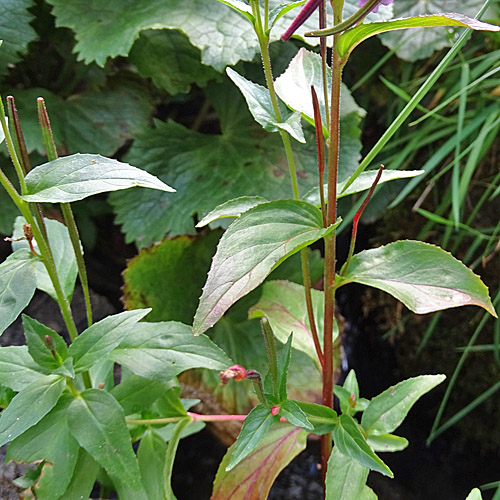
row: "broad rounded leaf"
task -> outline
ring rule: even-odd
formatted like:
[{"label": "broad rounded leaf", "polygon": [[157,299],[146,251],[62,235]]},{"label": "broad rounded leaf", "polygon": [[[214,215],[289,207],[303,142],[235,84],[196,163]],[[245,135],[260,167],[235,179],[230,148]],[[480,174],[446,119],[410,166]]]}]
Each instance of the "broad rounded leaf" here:
[{"label": "broad rounded leaf", "polygon": [[36,288],[36,281],[33,255],[28,251],[24,250],[20,250],[9,256],[0,266],[0,335],[15,320],[31,300]]},{"label": "broad rounded leaf", "polygon": [[126,189],[136,186],[151,188],[169,192],[175,192],[175,190],[150,174],[137,168],[113,159],[106,158],[99,155],[83,154],[76,154],[67,157],[63,157],[36,167],[26,175],[26,185],[27,191],[23,198],[27,202],[37,202],[66,203],[76,201],[100,193]]},{"label": "broad rounded leaf", "polygon": [[200,334],[215,324],[229,308],[233,304],[258,286],[272,270],[288,257],[329,233],[335,227],[323,228],[321,212],[315,207],[303,202],[292,200],[282,200],[262,204],[244,213],[232,224],[220,240],[194,320],[193,329],[194,334]]},{"label": "broad rounded leaf", "polygon": [[449,308],[467,305],[477,305],[484,308],[495,317],[498,317],[488,294],[488,290],[477,275],[450,254],[436,246],[418,241],[403,240],[394,242],[378,248],[367,250],[355,255],[345,275],[338,278],[340,282],[355,282],[381,289],[394,296],[415,313],[422,314]]},{"label": "broad rounded leaf", "polygon": [[168,381],[183,371],[193,368],[205,368],[215,370],[222,370],[234,364],[219,347],[218,347],[206,336],[197,338],[193,337],[189,326],[176,322],[147,323],[143,322],[135,325],[133,332],[115,349],[110,354],[110,358],[128,368],[137,375],[155,380]]},{"label": "broad rounded leaf", "polygon": [[362,24],[348,30],[339,37],[337,46],[337,50],[341,58],[348,56],[355,47],[364,40],[372,36],[382,33],[390,31],[413,28],[439,27],[448,26],[457,26],[469,28],[474,30],[495,31],[500,31],[500,27],[479,21],[479,20],[470,18],[464,15],[455,13],[442,13],[393,20],[377,23]]},{"label": "broad rounded leaf", "polygon": [[363,413],[361,423],[367,434],[380,436],[393,432],[402,422],[416,401],[423,395],[439,384],[446,378],[445,375],[424,375],[405,380],[388,389],[371,400],[368,406]]},{"label": "broad rounded leaf", "polygon": [[97,389],[88,389],[80,394],[80,396],[72,401],[68,410],[68,421],[72,434],[83,448],[98,462],[102,465],[109,474],[118,476],[131,487],[136,490],[140,490],[142,486],[139,469],[131,443],[122,408],[112,395],[105,391]]},{"label": "broad rounded leaf", "polygon": [[297,455],[305,449],[307,433],[305,431],[285,423],[280,423],[273,426],[251,454],[230,471],[226,471],[226,467],[232,456],[236,445],[231,446],[220,464],[214,484],[211,500],[261,500],[267,498],[270,488],[278,475],[291,461]]}]

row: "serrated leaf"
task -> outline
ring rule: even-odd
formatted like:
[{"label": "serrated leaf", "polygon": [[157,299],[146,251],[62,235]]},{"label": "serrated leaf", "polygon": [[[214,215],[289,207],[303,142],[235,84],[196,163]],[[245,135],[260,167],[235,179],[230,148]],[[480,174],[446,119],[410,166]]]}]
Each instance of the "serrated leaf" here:
[{"label": "serrated leaf", "polygon": [[[314,362],[318,363],[317,355],[311,332],[305,299],[304,286],[287,281],[267,281],[262,288],[262,294],[259,302],[249,309],[249,319],[258,318],[266,316],[276,337],[280,342],[284,343],[292,332],[293,340],[292,346],[308,355]],[[324,295],[322,291],[311,289],[314,314],[319,338],[322,344],[324,300]],[[338,327],[335,332],[338,336]]]},{"label": "serrated leaf", "polygon": [[[58,333],[35,320],[23,314],[22,320],[26,341],[30,355],[38,364],[44,368],[51,370],[57,369],[67,357],[68,348],[66,342]],[[47,346],[45,342],[45,336],[50,337],[54,344],[54,350],[60,359],[55,359],[51,351]]]},{"label": "serrated leaf", "polygon": [[75,371],[78,373],[89,369],[96,362],[106,357],[129,333],[132,328],[136,327],[137,322],[145,316],[151,310],[147,309],[127,311],[114,315],[108,316],[102,320],[94,324],[83,332],[74,340],[69,349],[67,354],[73,358]]},{"label": "serrated leaf", "polygon": [[28,11],[35,3],[31,0],[3,0],[0,5],[0,32],[3,43],[0,49],[0,75],[3,76],[7,73],[9,66],[16,64],[27,51],[29,43],[33,41],[37,38],[37,34],[31,25],[34,15]]},{"label": "serrated leaf", "polygon": [[391,434],[377,435],[372,434],[367,437],[367,441],[370,447],[376,452],[392,452],[404,450],[408,445],[408,440],[402,437]]},{"label": "serrated leaf", "polygon": [[220,464],[214,484],[211,500],[259,500],[267,498],[270,489],[276,477],[290,462],[296,456],[306,447],[306,432],[288,424],[280,423],[273,426],[255,449],[253,453],[228,472],[227,465],[231,460],[237,444],[231,446]]},{"label": "serrated leaf", "polygon": [[39,378],[23,389],[14,397],[8,407],[1,413],[0,420],[0,446],[14,439],[39,422],[56,404],[66,385],[65,379],[57,375],[49,375],[44,377]]},{"label": "serrated leaf", "polygon": [[[73,293],[78,272],[77,264],[72,244],[66,226],[57,220],[45,219],[45,223],[57,271],[63,292],[69,301]],[[35,259],[33,263],[36,279],[36,287],[50,295],[55,300],[57,300],[57,295],[49,275],[43,262]],[[13,238],[15,239],[24,237],[23,226],[26,222],[23,217],[17,217],[14,226]],[[12,247],[16,254],[19,249],[29,250],[29,244],[25,239],[12,242]],[[35,252],[40,253],[36,240],[32,240]]]},{"label": "serrated leaf", "polygon": [[36,100],[40,95],[44,98],[48,112],[55,143],[60,154],[87,153],[97,153],[104,156],[113,156],[126,142],[132,138],[149,123],[152,107],[150,99],[143,87],[123,81],[117,85],[111,82],[106,82],[106,87],[101,90],[90,90],[78,93],[64,99],[45,88],[9,89],[15,99],[26,142],[28,152],[36,151],[42,155],[46,154],[36,111]]},{"label": "serrated leaf", "polygon": [[0,347],[0,385],[8,387],[18,392],[50,372],[38,365],[29,354],[27,346],[10,346],[8,347]]},{"label": "serrated leaf", "polygon": [[140,473],[125,421],[123,410],[114,397],[105,391],[96,389],[88,389],[72,401],[68,410],[68,421],[72,434],[80,444],[109,474],[119,476],[127,485],[138,491],[142,488]]},{"label": "serrated leaf", "polygon": [[3,333],[8,326],[17,318],[22,311],[30,302],[36,288],[36,281],[33,256],[28,251],[20,250],[9,256],[0,266],[0,333]]},{"label": "serrated leaf", "polygon": [[343,455],[335,445],[329,459],[325,484],[326,488],[326,498],[329,500],[359,500],[365,485],[369,471],[368,467],[364,467],[347,456]]},{"label": "serrated leaf", "polygon": [[77,154],[60,158],[36,167],[29,172],[25,179],[26,183],[26,194],[22,197],[25,201],[34,202],[67,203],[83,199],[96,194],[130,188],[136,186],[145,187],[168,192],[176,192],[173,188],[168,186],[152,175],[128,164],[97,155],[83,154]]},{"label": "serrated leaf", "polygon": [[405,380],[388,389],[371,400],[364,412],[360,423],[368,435],[382,435],[393,432],[402,422],[412,407],[419,398],[446,379],[445,375],[424,375]]},{"label": "serrated leaf", "polygon": [[227,68],[226,72],[231,79],[240,90],[245,98],[249,109],[255,120],[268,132],[277,132],[281,130],[285,131],[299,142],[305,142],[300,120],[300,114],[296,113],[288,113],[284,105],[280,106],[280,111],[283,121],[277,121],[269,92],[269,90],[244,78],[231,68]]},{"label": "serrated leaf", "polygon": [[[436,30],[406,30],[383,34],[380,37],[383,44],[395,51],[398,58],[408,61],[414,61],[430,57],[436,51],[452,45],[456,38],[451,36],[448,29]],[[424,2],[415,2],[411,0],[399,0],[393,5],[395,18],[425,15],[446,12],[458,12],[470,16],[475,16],[485,2],[481,0],[469,0],[465,2],[461,0],[428,0]]]},{"label": "serrated leaf", "polygon": [[51,500],[59,498],[65,491],[71,480],[79,452],[79,445],[70,432],[67,419],[67,409],[72,399],[67,393],[61,397],[55,407],[39,422],[13,441],[7,449],[6,461],[14,460],[28,463],[45,459],[40,480],[34,488],[39,500]]},{"label": "serrated leaf", "polygon": [[[128,242],[135,241],[139,247],[147,246],[164,238],[167,233],[171,236],[189,233],[195,234],[194,217],[200,219],[218,205],[239,196],[260,196],[269,200],[291,197],[289,173],[281,139],[278,134],[268,134],[254,122],[239,91],[232,82],[228,81],[223,85],[212,85],[207,90],[208,98],[216,109],[221,120],[222,134],[204,134],[190,130],[172,121],[165,123],[155,122],[156,128],[147,130],[135,140],[126,161],[147,170],[178,190],[174,196],[158,191],[146,191],[137,189],[112,193],[110,199]],[[305,192],[317,185],[317,175],[316,148],[313,141],[305,144],[297,143],[294,152],[300,190]],[[213,226],[227,225],[216,221]],[[353,134],[359,134],[359,128]]]},{"label": "serrated leaf", "polygon": [[402,302],[415,313],[422,314],[444,309],[466,305],[477,305],[484,308],[495,317],[497,317],[486,287],[477,275],[450,254],[436,246],[418,241],[397,241],[381,247],[360,252],[354,256],[346,273],[339,278],[339,283],[345,281],[360,283],[386,291]]},{"label": "serrated leaf", "polygon": [[[373,184],[377,175],[378,171],[363,171],[355,180],[355,181],[346,188],[345,187],[349,180],[349,178],[337,184],[338,199],[363,191],[369,190]],[[392,170],[384,170],[378,182],[380,184],[394,180],[406,178],[412,178],[422,174],[425,171],[419,170],[408,171]],[[314,205],[319,206],[320,204],[319,188],[314,188],[303,196],[304,201],[306,201]],[[326,183],[324,186],[325,199],[328,192],[328,186]]]},{"label": "serrated leaf", "polygon": [[193,323],[193,331],[197,336],[215,324],[231,305],[257,287],[273,269],[289,256],[328,234],[336,225],[326,229],[322,227],[321,213],[317,208],[303,202],[291,200],[282,200],[259,205],[241,215],[228,229],[220,240],[200,301]]},{"label": "serrated leaf", "polygon": [[238,217],[245,212],[261,203],[265,203],[269,201],[259,196],[245,196],[230,200],[218,206],[203,217],[201,221],[196,224],[196,228],[201,228],[220,218],[233,217]]},{"label": "serrated leaf", "polygon": [[216,370],[223,370],[233,364],[223,351],[205,336],[198,338],[192,336],[190,327],[181,323],[173,322],[149,323],[140,323],[135,326],[133,334],[128,336],[118,347],[111,352],[110,359],[125,366],[137,375],[155,380],[168,381],[178,374],[188,369],[201,367]]},{"label": "serrated leaf", "polygon": [[252,60],[257,51],[258,42],[251,25],[236,12],[221,3],[198,0],[167,2],[160,0],[137,0],[124,6],[120,0],[96,0],[91,5],[81,0],[50,0],[57,26],[74,29],[77,42],[75,50],[78,54],[78,58],[87,64],[94,61],[100,66],[104,66],[108,57],[126,56],[142,30],[151,29],[177,29],[186,34],[192,44],[201,50],[201,59],[203,64],[212,66],[220,72],[225,66],[235,64],[239,59]]},{"label": "serrated leaf", "polygon": [[[150,321],[176,320],[191,325],[195,313],[198,300],[218,241],[222,234],[220,230],[192,236],[185,235],[172,238],[166,238],[157,245],[143,250],[135,257],[127,263],[127,267],[123,274],[124,284],[124,295],[123,300],[126,308],[130,310],[148,306],[153,309],[146,319]],[[172,283],[176,284],[173,288]]]},{"label": "serrated leaf", "polygon": [[150,30],[142,32],[140,38],[134,43],[128,59],[135,65],[142,76],[151,78],[156,87],[165,91],[172,95],[189,92],[192,84],[196,84],[199,87],[204,87],[210,79],[216,79],[219,75],[213,68],[201,64],[200,57],[200,50],[192,45],[184,34],[176,30]]},{"label": "serrated leaf", "polygon": [[353,418],[347,415],[341,415],[339,418],[339,424],[333,430],[333,437],[335,445],[341,453],[349,457],[363,466],[392,478],[393,474],[387,466],[373,451],[367,443],[356,422]]},{"label": "serrated leaf", "polygon": [[482,22],[476,19],[472,19],[464,15],[453,12],[449,13],[424,15],[416,17],[407,17],[403,19],[396,19],[379,23],[361,24],[348,30],[340,35],[337,44],[337,52],[341,58],[347,57],[358,44],[372,36],[386,32],[414,28],[457,26],[469,28],[474,30],[493,31],[500,31],[500,27]]}]

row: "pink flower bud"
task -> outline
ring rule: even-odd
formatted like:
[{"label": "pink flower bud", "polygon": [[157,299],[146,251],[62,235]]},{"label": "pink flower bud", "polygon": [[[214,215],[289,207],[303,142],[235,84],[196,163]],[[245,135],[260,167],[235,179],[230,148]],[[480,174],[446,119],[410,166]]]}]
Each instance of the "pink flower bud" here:
[{"label": "pink flower bud", "polygon": [[248,376],[247,372],[244,367],[238,365],[234,365],[221,372],[220,373],[221,382],[224,386],[230,379],[234,379],[236,382],[243,380]]},{"label": "pink flower bud", "polygon": [[280,406],[278,405],[276,405],[271,408],[271,415],[275,416],[278,415],[278,414],[280,410]]}]

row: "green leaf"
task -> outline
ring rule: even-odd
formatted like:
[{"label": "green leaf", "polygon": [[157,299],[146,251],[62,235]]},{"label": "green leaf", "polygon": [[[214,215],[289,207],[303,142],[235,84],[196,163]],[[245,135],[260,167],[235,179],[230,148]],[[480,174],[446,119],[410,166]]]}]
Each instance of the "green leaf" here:
[{"label": "green leaf", "polygon": [[152,107],[149,96],[142,87],[134,83],[128,83],[122,79],[118,85],[108,80],[103,90],[90,90],[71,95],[66,100],[45,88],[10,89],[15,100],[26,141],[28,152],[36,151],[45,156],[45,149],[36,111],[36,98],[43,95],[50,118],[51,127],[57,150],[66,154],[81,153],[95,153],[111,157],[128,141],[136,135],[149,123]]},{"label": "green leaf", "polygon": [[98,361],[102,359],[108,354],[128,335],[132,328],[137,328],[137,322],[145,316],[151,310],[147,309],[127,311],[114,315],[108,316],[102,320],[94,324],[83,332],[74,340],[69,349],[68,356],[73,357],[75,371],[78,373],[87,370]]},{"label": "green leaf", "polygon": [[291,3],[285,4],[286,3],[281,3],[272,9],[269,13],[269,24],[272,28],[280,18],[287,14],[287,13],[300,6],[303,6],[306,2],[306,0],[300,0]]},{"label": "green leaf", "polygon": [[168,385],[163,382],[148,379],[134,375],[131,375],[124,380],[110,391],[122,407],[126,415],[137,413],[147,409],[168,390]]},{"label": "green leaf", "polygon": [[378,500],[378,498],[374,491],[369,487],[365,485],[362,492],[359,500]]},{"label": "green leaf", "polygon": [[452,12],[448,13],[427,15],[416,17],[410,17],[377,23],[361,24],[348,30],[340,35],[337,44],[337,52],[341,58],[347,57],[357,45],[368,38],[381,33],[397,30],[413,28],[439,27],[448,26],[457,26],[469,28],[476,30],[495,31],[500,31],[500,27],[482,22],[476,19],[472,19],[464,15]]},{"label": "green leaf", "polygon": [[294,401],[300,408],[313,426],[312,433],[319,435],[325,434],[332,431],[338,424],[338,415],[334,410],[323,405],[301,401]]},{"label": "green leaf", "polygon": [[390,434],[378,435],[372,435],[367,436],[367,441],[370,447],[376,452],[392,452],[404,450],[408,445],[408,440],[402,437]]},{"label": "green leaf", "polygon": [[280,417],[271,415],[271,409],[261,404],[252,409],[245,419],[242,428],[235,444],[231,451],[231,458],[224,470],[228,472],[235,468],[243,459],[247,457],[253,452],[270,429],[272,425],[278,421]]},{"label": "green leaf", "polygon": [[220,2],[230,7],[247,19],[253,24],[255,20],[254,16],[252,15],[252,11],[251,7],[247,4],[240,0],[217,0]]},{"label": "green leaf", "polygon": [[353,418],[347,415],[342,415],[338,418],[340,424],[333,429],[333,436],[334,442],[341,453],[349,457],[363,466],[392,478],[393,474],[387,466],[373,451],[367,443],[356,422]]},{"label": "green leaf", "polygon": [[474,488],[470,493],[467,498],[466,500],[482,500],[482,496],[480,491],[478,488]]},{"label": "green leaf", "polygon": [[[346,188],[345,187],[349,180],[349,178],[337,184],[338,199],[363,191],[369,190],[373,184],[377,175],[378,171],[363,171],[355,180],[355,181]],[[394,180],[405,178],[410,178],[415,177],[425,172],[422,170],[402,171],[400,170],[384,170],[378,183],[381,184]],[[320,204],[319,188],[314,188],[303,196],[304,201],[306,201],[314,205],[319,206]],[[324,186],[325,199],[328,192],[328,186],[326,183]]]},{"label": "green leaf", "polygon": [[41,477],[35,488],[37,498],[41,500],[53,500],[59,498],[66,490],[72,478],[80,447],[70,432],[67,419],[67,409],[72,399],[67,393],[61,397],[54,408],[39,422],[14,440],[8,447],[6,461],[12,460],[30,462],[44,460]]},{"label": "green leaf", "polygon": [[[71,300],[75,285],[78,270],[73,248],[66,226],[57,220],[45,219],[45,223],[55,262],[56,268],[63,291],[68,300]],[[36,260],[34,264],[36,279],[36,287],[50,295],[55,300],[57,300],[57,295],[49,275],[43,262]],[[13,238],[22,238],[24,235],[23,226],[26,222],[23,217],[17,217],[14,226]],[[29,245],[26,240],[12,242],[12,248],[16,252],[21,249],[29,250]],[[33,240],[34,250],[40,253],[36,240]]]},{"label": "green leaf", "polygon": [[196,224],[196,228],[201,228],[220,218],[233,217],[239,217],[241,214],[258,205],[270,201],[258,196],[245,196],[230,200],[218,206],[203,217],[201,221]]},{"label": "green leaf", "polygon": [[275,389],[274,393],[278,395],[280,401],[286,400],[287,396],[287,385],[289,368],[291,359],[293,335],[290,335],[286,341],[285,344],[279,352],[277,358],[277,387],[273,389]]},{"label": "green leaf", "polygon": [[445,380],[445,375],[424,375],[405,380],[388,389],[371,400],[362,417],[361,424],[368,435],[382,435],[393,432],[402,422],[412,407],[419,398]]},{"label": "green leaf", "polygon": [[[426,29],[416,30],[410,29],[382,34],[380,38],[383,44],[395,52],[398,58],[412,62],[430,57],[433,53],[447,47],[451,47],[455,40],[450,34],[448,29]],[[394,18],[416,17],[423,15],[445,12],[461,13],[471,17],[475,16],[484,4],[483,0],[449,0],[431,0],[424,2],[415,2],[411,0],[398,0],[394,5]]]},{"label": "green leaf", "polygon": [[10,346],[8,347],[0,347],[0,385],[8,387],[18,392],[50,372],[38,365],[29,354],[27,346]]},{"label": "green leaf", "polygon": [[49,0],[54,7],[51,13],[56,17],[56,26],[74,29],[77,42],[75,49],[79,59],[88,64],[94,61],[100,66],[104,66],[108,57],[126,56],[142,30],[151,29],[178,29],[185,34],[193,45],[201,50],[201,59],[203,64],[212,66],[221,72],[225,66],[235,64],[239,59],[252,60],[257,51],[258,43],[251,25],[241,18],[240,14],[215,1],[197,0],[165,2],[161,0],[137,0],[124,6],[122,0],[96,0],[90,5],[82,0]]},{"label": "green leaf", "polygon": [[28,305],[32,298],[36,288],[36,282],[33,256],[28,251],[20,250],[9,256],[0,266],[0,331],[2,334],[10,324],[15,321],[24,308]]},{"label": "green leaf", "polygon": [[263,499],[267,497],[274,481],[278,475],[291,461],[297,455],[306,447],[307,432],[288,424],[280,423],[272,427],[250,455],[229,471],[227,471],[227,465],[231,461],[237,446],[237,442],[229,448],[220,465],[214,483],[211,500],[230,500]]},{"label": "green leaf", "polygon": [[80,394],[80,396],[72,401],[68,410],[68,421],[72,434],[80,444],[109,474],[118,476],[128,485],[139,492],[142,486],[139,468],[131,444],[130,436],[125,422],[123,410],[114,397],[105,391],[96,389],[88,389]]},{"label": "green leaf", "polygon": [[[217,111],[221,122],[222,134],[204,134],[190,130],[172,121],[165,123],[155,121],[155,129],[148,129],[135,140],[127,157],[127,161],[150,172],[178,190],[175,196],[162,192],[136,189],[112,193],[110,199],[126,237],[127,242],[135,241],[139,247],[147,246],[164,238],[167,233],[171,236],[195,232],[195,218],[200,219],[218,205],[232,199],[242,196],[260,196],[269,200],[287,198],[291,196],[289,171],[281,139],[278,134],[268,134],[253,120],[240,93],[234,84],[227,79],[224,85],[213,85],[207,88],[208,98]],[[310,130],[305,132],[312,139],[306,144],[297,143],[294,149],[294,157],[298,174],[300,191],[306,192],[317,185],[316,147]],[[214,221],[214,225],[226,227],[225,221]]]},{"label": "green leaf", "polygon": [[3,43],[0,49],[0,76],[6,75],[10,66],[17,63],[27,52],[29,43],[33,41],[37,38],[37,34],[31,25],[34,15],[27,10],[34,6],[33,0],[3,0],[0,6],[0,31]]},{"label": "green leaf", "polygon": [[195,313],[198,300],[209,269],[212,256],[215,252],[217,243],[222,233],[221,231],[213,231],[195,236],[181,236],[173,238],[167,238],[158,244],[143,250],[134,258],[128,262],[127,267],[123,274],[124,284],[124,304],[127,309],[134,309],[151,306],[152,310],[147,317],[148,321],[176,320],[191,325]]},{"label": "green leaf", "polygon": [[326,498],[329,500],[359,500],[367,480],[369,469],[363,466],[340,452],[337,446],[335,445],[329,459],[325,484],[326,488]]},{"label": "green leaf", "polygon": [[278,132],[282,129],[299,142],[305,143],[305,140],[300,122],[301,118],[300,113],[288,113],[284,105],[280,105],[280,111],[283,121],[277,121],[276,116],[268,89],[252,82],[240,75],[231,68],[227,68],[226,72],[231,79],[241,91],[247,103],[249,110],[256,121],[268,132]]},{"label": "green leaf", "polygon": [[355,399],[350,399],[354,396],[350,391],[343,387],[335,385],[334,388],[334,392],[335,396],[339,399],[340,407],[342,414],[354,415],[356,412],[354,408]]},{"label": "green leaf", "polygon": [[75,468],[75,472],[67,489],[59,499],[60,500],[80,500],[89,498],[95,482],[98,472],[100,468],[97,462],[82,448],[80,448]]},{"label": "green leaf", "polygon": [[288,257],[328,234],[336,225],[323,229],[321,213],[317,208],[303,202],[290,200],[282,200],[259,205],[241,215],[228,229],[220,240],[194,320],[193,329],[194,334],[200,334],[215,324],[229,307],[259,285],[272,270]]},{"label": "green leaf", "polygon": [[299,427],[311,432],[314,428],[313,424],[308,420],[307,415],[303,412],[301,408],[295,401],[291,400],[286,400],[280,404],[280,411],[279,413],[282,417],[286,418],[289,423],[297,427]]},{"label": "green leaf", "polygon": [[[68,346],[62,337],[56,332],[37,321],[23,314],[22,321],[28,350],[32,358],[42,367],[50,370],[54,370],[60,367],[62,363],[67,357]],[[53,341],[55,353],[59,356],[59,359],[55,359],[50,349],[45,342],[45,336],[50,337]]]},{"label": "green leaf", "polygon": [[394,296],[415,313],[422,314],[444,309],[466,305],[477,305],[484,308],[495,317],[497,316],[488,294],[488,290],[477,275],[450,254],[436,246],[418,241],[397,241],[381,247],[360,252],[353,257],[346,273],[338,278],[340,282],[355,282],[381,289]]},{"label": "green leaf", "polygon": [[149,499],[165,499],[164,481],[163,478],[167,446],[164,440],[153,430],[149,429],[141,439],[137,454],[139,466],[144,485]]},{"label": "green leaf", "polygon": [[176,191],[148,173],[124,163],[98,155],[82,154],[77,154],[60,158],[36,167],[25,177],[27,192],[23,197],[24,201],[35,202],[67,203],[83,199],[96,194],[130,188],[136,186],[151,188],[169,192]]},{"label": "green leaf", "polygon": [[129,61],[135,65],[142,76],[151,78],[156,87],[165,91],[172,95],[189,92],[192,84],[195,84],[199,87],[204,87],[210,79],[216,79],[219,75],[213,68],[201,64],[200,57],[200,50],[192,45],[184,34],[176,30],[150,30],[142,32],[140,37],[134,44],[129,56]]},{"label": "green leaf", "polygon": [[[249,319],[264,317],[265,316],[269,321],[277,340],[284,343],[292,332],[293,340],[292,346],[308,355],[314,362],[318,363],[317,355],[311,332],[305,299],[304,286],[287,281],[267,281],[262,288],[262,294],[259,302],[249,309]],[[324,295],[322,291],[311,289],[315,320],[319,338],[322,344],[324,300]],[[334,334],[338,334],[338,328]]]},{"label": "green leaf", "polygon": [[192,336],[190,327],[181,323],[173,322],[149,323],[140,323],[135,326],[133,332],[115,349],[110,353],[110,358],[128,368],[137,375],[155,380],[168,381],[180,373],[188,369],[202,367],[214,370],[222,370],[234,364],[207,336],[196,338]]},{"label": "green leaf", "polygon": [[[284,73],[276,79],[275,85],[277,94],[290,108],[300,112],[314,126],[314,112],[311,94],[311,86],[315,87],[319,102],[323,125],[326,127],[326,119],[323,88],[322,61],[319,54],[301,48],[292,60]],[[346,86],[342,84],[341,95],[341,118],[355,112],[361,119],[367,112],[357,104]],[[331,92],[331,69],[327,72],[328,86],[328,96]]]},{"label": "green leaf", "polygon": [[0,420],[0,446],[15,439],[40,421],[56,404],[65,387],[66,383],[64,379],[57,375],[49,375],[44,377],[40,377],[22,390],[15,396],[7,408],[1,413]]}]

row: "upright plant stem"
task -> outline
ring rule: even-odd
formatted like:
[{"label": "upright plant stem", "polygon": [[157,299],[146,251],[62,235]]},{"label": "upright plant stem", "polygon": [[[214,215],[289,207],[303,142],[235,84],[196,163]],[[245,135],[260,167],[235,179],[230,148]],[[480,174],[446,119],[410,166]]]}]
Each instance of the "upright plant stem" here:
[{"label": "upright plant stem", "polygon": [[[324,340],[323,351],[324,355],[323,376],[323,404],[329,408],[333,408],[334,359],[333,331],[335,310],[335,275],[336,253],[336,231],[334,230],[325,240],[324,308]],[[327,226],[334,224],[337,218],[337,191],[340,119],[340,95],[342,68],[342,63],[336,54],[337,35],[335,35],[332,62],[332,83],[330,103],[330,117],[328,167],[328,189]],[[327,464],[332,450],[332,436],[329,432],[321,437],[321,449],[323,477],[326,477]],[[335,23],[341,22],[341,14],[335,12]]]},{"label": "upright plant stem", "polygon": [[[269,37],[263,28],[259,5],[257,0],[252,0],[251,4],[256,22],[255,30],[259,41],[265,77],[273,108],[277,121],[281,122],[282,118],[274,85],[269,49]],[[307,311],[313,339],[320,364],[322,364],[322,354],[313,311],[308,257],[307,252],[307,247],[301,250],[302,271]],[[287,159],[291,179],[293,196],[296,201],[300,199],[296,169],[289,135],[285,131],[281,130],[279,132],[281,136]],[[267,10],[264,17],[268,18]],[[267,1],[265,7],[268,8]]]}]

